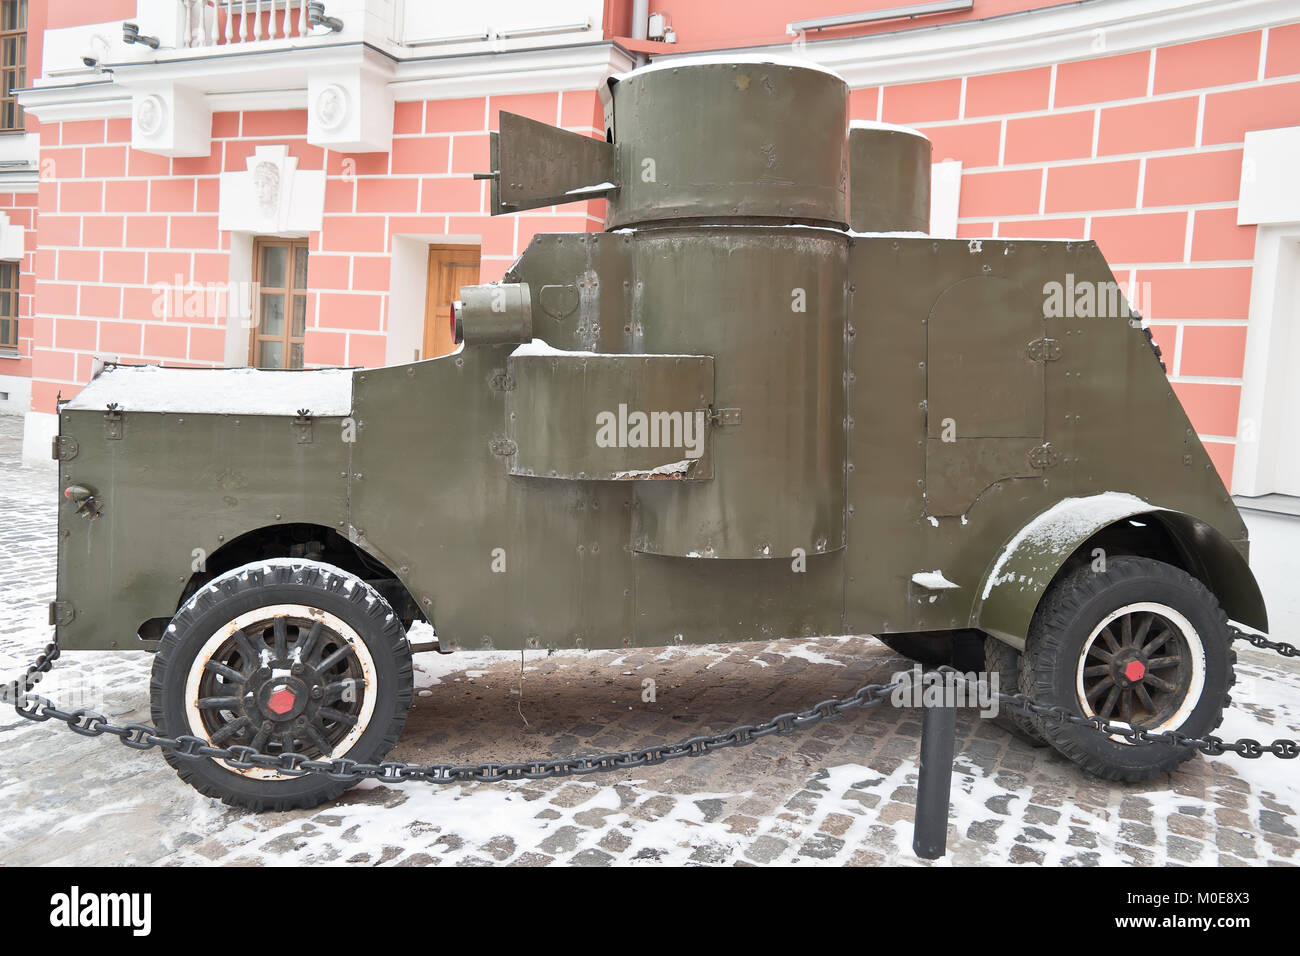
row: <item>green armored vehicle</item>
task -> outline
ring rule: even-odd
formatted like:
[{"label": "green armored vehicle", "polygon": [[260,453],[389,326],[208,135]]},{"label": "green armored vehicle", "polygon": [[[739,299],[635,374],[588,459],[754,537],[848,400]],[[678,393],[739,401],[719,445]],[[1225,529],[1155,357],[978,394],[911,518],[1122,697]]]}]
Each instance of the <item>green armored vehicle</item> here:
[{"label": "green armored vehicle", "polygon": [[[495,214],[604,197],[604,233],[538,235],[500,283],[463,289],[452,318],[460,348],[443,358],[379,369],[287,372],[108,367],[60,411],[59,583],[51,614],[64,649],[155,649],[151,710],[163,732],[277,753],[378,762],[399,737],[412,696],[410,624],[427,620],[441,650],[603,648],[871,633],[912,659],[998,673],[1004,690],[1145,729],[1203,735],[1219,723],[1233,679],[1229,619],[1266,631],[1266,609],[1247,563],[1247,531],[1163,372],[1159,357],[1094,242],[935,239],[929,235],[930,143],[909,129],[848,122],[846,83],[817,67],[757,61],[678,61],[609,80],[603,141],[502,113],[488,172]],[[252,809],[307,807],[340,794],[347,781],[168,756],[182,777],[205,793]],[[1069,724],[1018,724],[1101,777],[1137,781],[1174,768],[1190,751],[1166,745],[1135,745]]]}]

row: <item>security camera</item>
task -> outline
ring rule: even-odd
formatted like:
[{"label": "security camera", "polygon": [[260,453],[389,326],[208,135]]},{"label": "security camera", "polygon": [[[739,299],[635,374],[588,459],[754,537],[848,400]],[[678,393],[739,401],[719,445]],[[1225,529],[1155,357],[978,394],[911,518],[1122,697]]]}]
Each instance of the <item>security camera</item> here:
[{"label": "security camera", "polygon": [[81,55],[81,61],[87,68],[96,69],[101,69],[100,65],[109,52],[109,45],[107,39],[101,35],[95,33],[89,40]]},{"label": "security camera", "polygon": [[132,22],[123,22],[123,42],[127,44],[141,44],[156,50],[160,47],[160,42],[157,37],[145,35],[141,33],[137,24]]}]

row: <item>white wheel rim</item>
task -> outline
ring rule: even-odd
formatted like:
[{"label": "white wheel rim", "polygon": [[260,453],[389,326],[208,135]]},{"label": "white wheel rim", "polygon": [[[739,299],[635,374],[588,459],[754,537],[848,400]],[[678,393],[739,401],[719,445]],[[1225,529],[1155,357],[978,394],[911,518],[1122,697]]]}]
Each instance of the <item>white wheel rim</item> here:
[{"label": "white wheel rim", "polygon": [[[1150,612],[1164,618],[1177,629],[1178,633],[1186,642],[1191,669],[1191,674],[1187,689],[1175,712],[1158,725],[1142,729],[1149,733],[1160,733],[1179,729],[1199,703],[1205,687],[1206,655],[1204,645],[1196,629],[1184,615],[1169,606],[1154,602],[1139,602],[1119,608],[1109,614],[1095,627],[1082,647],[1077,661],[1075,686],[1077,699],[1085,717],[1095,716],[1095,711],[1087,699],[1084,683],[1084,672],[1091,649],[1103,630],[1119,618],[1137,612]],[[1130,724],[1118,719],[1108,719],[1112,725],[1132,728]],[[1110,740],[1126,744],[1133,743],[1118,735],[1111,735]]]},{"label": "white wheel rim", "polygon": [[[238,616],[221,627],[207,640],[195,658],[187,677],[184,700],[190,735],[209,740],[197,703],[206,664],[236,632],[254,623],[269,621],[278,617],[290,617],[318,621],[352,647],[361,668],[365,692],[356,722],[330,753],[320,759],[331,760],[345,756],[367,729],[374,712],[377,682],[374,660],[366,644],[352,627],[335,615],[321,609],[300,604],[277,604],[254,609]],[[299,776],[265,768],[241,768],[233,766],[227,761],[218,760],[223,767],[252,779],[265,780],[290,780]]]}]

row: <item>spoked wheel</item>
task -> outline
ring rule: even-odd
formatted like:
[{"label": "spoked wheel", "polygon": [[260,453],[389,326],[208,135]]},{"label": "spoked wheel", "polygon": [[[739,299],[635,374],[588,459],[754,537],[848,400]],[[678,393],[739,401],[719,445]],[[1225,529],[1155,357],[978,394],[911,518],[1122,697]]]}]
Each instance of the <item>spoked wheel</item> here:
[{"label": "spoked wheel", "polygon": [[1096,627],[1086,643],[1077,667],[1077,690],[1086,716],[1095,715],[1152,732],[1180,726],[1199,697],[1205,681],[1205,650],[1199,635],[1186,617],[1166,605],[1148,602],[1126,606],[1113,612]]},{"label": "spoked wheel", "polygon": [[[362,762],[381,761],[401,733],[412,695],[412,666],[404,630],[386,601],[363,581],[336,568],[316,562],[296,561],[253,564],[219,577],[200,591],[179,611],[158,646],[151,683],[153,719],[166,734],[199,736],[217,747],[247,746],[271,755],[292,752],[314,759],[348,758]],[[182,778],[207,795],[253,810],[307,808],[338,796],[351,784],[319,774],[292,775],[268,768],[242,768],[225,761],[179,757],[168,753],[166,757]]]},{"label": "spoked wheel", "polygon": [[[247,612],[220,628],[206,643],[189,672],[186,695],[189,724],[194,735],[206,737],[214,746],[247,745],[265,753],[297,752],[316,760],[347,752],[367,727],[374,711],[375,661],[357,633],[339,618],[318,609],[301,605],[278,605]],[[237,771],[261,779],[283,779],[283,775],[267,769],[254,768]]]},{"label": "spoked wheel", "polygon": [[[1099,716],[1112,723],[1155,733],[1175,730],[1192,738],[1207,735],[1219,725],[1229,698],[1235,660],[1227,618],[1215,598],[1200,581],[1170,565],[1143,557],[1112,558],[1103,572],[1084,567],[1054,583],[1045,594],[1031,624],[1022,665],[1021,689],[1042,703],[1062,707],[1084,717]],[[1038,732],[1056,749],[1097,776],[1124,781],[1146,780],[1173,769],[1196,753],[1192,749],[1168,744],[1132,743],[1123,737],[1040,717],[1033,722]]]}]

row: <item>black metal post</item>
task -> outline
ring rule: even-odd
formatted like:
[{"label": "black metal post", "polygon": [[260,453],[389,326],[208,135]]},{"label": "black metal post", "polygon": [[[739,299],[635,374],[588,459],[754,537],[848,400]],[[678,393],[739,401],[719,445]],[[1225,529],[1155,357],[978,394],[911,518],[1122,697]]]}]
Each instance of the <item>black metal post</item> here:
[{"label": "black metal post", "polygon": [[917,856],[924,859],[938,859],[945,855],[951,779],[955,742],[955,728],[956,708],[950,705],[926,706],[923,718],[918,789],[914,821],[913,849]]}]

